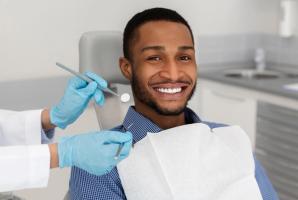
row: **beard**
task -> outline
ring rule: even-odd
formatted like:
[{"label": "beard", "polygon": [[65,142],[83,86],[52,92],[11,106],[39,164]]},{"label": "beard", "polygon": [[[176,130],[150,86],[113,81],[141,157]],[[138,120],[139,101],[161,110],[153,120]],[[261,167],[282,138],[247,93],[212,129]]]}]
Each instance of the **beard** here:
[{"label": "beard", "polygon": [[132,90],[134,95],[139,101],[148,106],[158,113],[158,114],[166,116],[173,116],[178,115],[184,112],[184,110],[186,107],[188,102],[192,97],[196,88],[196,82],[195,84],[187,98],[187,101],[182,105],[176,108],[172,109],[165,108],[160,106],[157,102],[157,100],[153,98],[151,94],[143,87],[139,79],[135,74],[133,71],[132,75],[131,84]]}]

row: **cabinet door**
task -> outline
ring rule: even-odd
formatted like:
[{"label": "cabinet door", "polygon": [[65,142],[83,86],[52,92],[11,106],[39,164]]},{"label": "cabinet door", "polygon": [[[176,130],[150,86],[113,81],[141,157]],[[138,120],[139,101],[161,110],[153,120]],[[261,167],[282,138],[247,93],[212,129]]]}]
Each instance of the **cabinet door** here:
[{"label": "cabinet door", "polygon": [[241,97],[229,92],[228,85],[227,88],[221,88],[217,90],[213,89],[210,89],[206,87],[200,89],[200,95],[201,104],[200,113],[203,120],[207,121],[211,121],[220,123],[224,123],[230,125],[238,125],[245,130],[249,137],[251,141],[253,147],[254,147],[255,141],[256,102],[256,100],[245,97]]},{"label": "cabinet door", "polygon": [[298,200],[298,130],[298,110],[291,109],[267,103],[263,102],[258,102],[256,144],[256,155],[266,169],[269,176],[279,195],[281,200]]}]

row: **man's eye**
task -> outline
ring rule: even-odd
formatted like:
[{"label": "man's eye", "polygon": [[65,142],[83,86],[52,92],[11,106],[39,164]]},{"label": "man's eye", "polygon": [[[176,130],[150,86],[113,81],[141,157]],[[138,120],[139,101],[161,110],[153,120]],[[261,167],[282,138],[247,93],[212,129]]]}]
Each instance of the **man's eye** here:
[{"label": "man's eye", "polygon": [[152,61],[157,61],[161,60],[161,58],[157,56],[150,56],[152,57],[148,57],[147,60]]},{"label": "man's eye", "polygon": [[181,55],[180,60],[184,61],[188,61],[192,59],[191,58],[190,56],[182,56]]}]

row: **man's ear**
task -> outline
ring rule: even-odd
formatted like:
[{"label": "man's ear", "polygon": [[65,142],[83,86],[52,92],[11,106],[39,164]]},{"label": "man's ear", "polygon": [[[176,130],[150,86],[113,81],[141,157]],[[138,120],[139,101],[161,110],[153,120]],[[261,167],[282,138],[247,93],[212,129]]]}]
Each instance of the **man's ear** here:
[{"label": "man's ear", "polygon": [[128,80],[131,80],[132,74],[132,66],[129,61],[125,58],[124,57],[120,57],[119,60],[119,66],[122,73]]}]

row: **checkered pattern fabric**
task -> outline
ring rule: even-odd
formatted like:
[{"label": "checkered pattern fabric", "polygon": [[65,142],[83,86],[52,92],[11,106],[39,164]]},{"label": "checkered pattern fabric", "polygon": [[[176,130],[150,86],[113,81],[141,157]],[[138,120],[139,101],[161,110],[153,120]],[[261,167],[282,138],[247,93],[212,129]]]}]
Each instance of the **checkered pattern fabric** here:
[{"label": "checkered pattern fabric", "polygon": [[[76,167],[73,167],[71,172],[70,185],[70,200],[125,200],[126,198],[116,167],[111,172],[107,174],[102,176],[98,176],[92,175],[85,171]],[[147,118],[135,111],[134,107],[130,107],[128,111],[124,120],[123,124],[113,129],[120,131],[129,130],[133,135],[133,142],[136,143],[137,142],[146,136],[147,132],[157,133],[163,130]],[[261,192],[263,200],[278,200],[278,197],[271,183],[260,163],[255,159],[255,176]],[[207,124],[211,128],[221,127],[226,125],[216,123],[202,122],[198,116],[194,112],[187,107],[185,110],[185,119],[188,124],[201,122]]]}]

